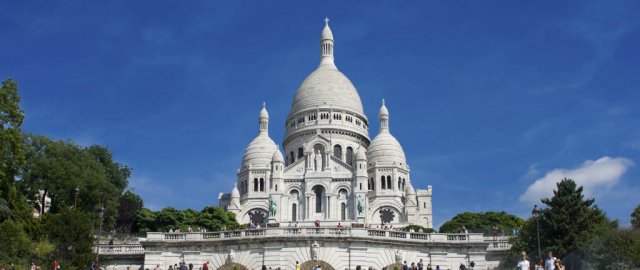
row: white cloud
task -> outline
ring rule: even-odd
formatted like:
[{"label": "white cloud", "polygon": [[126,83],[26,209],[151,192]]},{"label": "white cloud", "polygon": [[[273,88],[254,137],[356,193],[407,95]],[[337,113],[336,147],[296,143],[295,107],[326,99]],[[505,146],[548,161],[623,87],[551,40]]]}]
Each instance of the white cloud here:
[{"label": "white cloud", "polygon": [[601,191],[606,190],[616,184],[619,180],[634,163],[630,159],[619,157],[614,158],[606,156],[593,161],[594,160],[588,160],[582,163],[579,167],[571,169],[554,169],[548,172],[542,177],[536,180],[528,188],[525,193],[520,196],[520,201],[530,203],[539,203],[541,198],[547,198],[552,196],[557,183],[564,178],[569,178],[574,180],[578,186],[583,186],[585,196],[592,197]]}]

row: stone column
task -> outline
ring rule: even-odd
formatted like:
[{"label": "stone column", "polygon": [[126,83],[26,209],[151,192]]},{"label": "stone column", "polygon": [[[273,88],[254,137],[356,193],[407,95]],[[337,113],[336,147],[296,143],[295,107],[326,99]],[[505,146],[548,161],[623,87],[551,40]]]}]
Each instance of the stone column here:
[{"label": "stone column", "polygon": [[325,171],[329,171],[331,170],[330,163],[330,153],[327,152],[329,151],[325,151],[325,155],[324,153],[325,159],[326,161],[324,165],[325,165],[324,168]]},{"label": "stone column", "polygon": [[331,219],[331,210],[330,212],[331,206],[330,201],[331,201],[330,197],[332,196],[328,195],[326,197],[326,210],[325,219]]}]

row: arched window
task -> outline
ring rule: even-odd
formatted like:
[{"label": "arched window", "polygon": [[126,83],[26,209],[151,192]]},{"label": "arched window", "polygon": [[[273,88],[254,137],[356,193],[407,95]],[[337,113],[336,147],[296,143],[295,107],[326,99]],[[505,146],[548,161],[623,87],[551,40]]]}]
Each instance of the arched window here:
[{"label": "arched window", "polygon": [[318,213],[322,213],[322,198],[324,194],[324,188],[321,186],[315,186],[313,189],[313,190],[315,194],[315,204],[316,208],[315,212]]},{"label": "arched window", "polygon": [[397,181],[398,185],[397,183],[398,187],[398,190],[403,191],[402,186],[402,181],[401,177],[398,177],[398,183]]},{"label": "arched window", "polygon": [[392,183],[391,176],[387,176],[387,188],[389,189],[393,189]]},{"label": "arched window", "polygon": [[297,222],[297,204],[295,203],[292,204],[291,215],[291,221],[295,222],[296,220]]},{"label": "arched window", "polygon": [[303,157],[304,155],[304,151],[302,147],[299,147],[298,150],[298,159]]},{"label": "arched window", "polygon": [[402,183],[402,189],[405,190],[406,188],[406,180],[407,179],[403,178]]},{"label": "arched window", "polygon": [[372,190],[372,186],[373,178],[371,178],[368,182],[368,190]]},{"label": "arched window", "polygon": [[349,147],[347,147],[346,152],[346,163],[350,165],[353,165],[353,148]]},{"label": "arched window", "polygon": [[339,199],[347,199],[348,195],[348,191],[344,188],[339,190]]},{"label": "arched window", "polygon": [[342,202],[344,203],[341,203],[341,220],[344,221],[346,220],[346,203]]},{"label": "arched window", "polygon": [[260,190],[261,192],[264,191],[264,179],[262,178],[260,178]]},{"label": "arched window", "polygon": [[289,164],[293,163],[295,160],[295,156],[293,151],[291,151],[290,154],[290,162]]},{"label": "arched window", "polygon": [[386,185],[385,176],[381,176],[381,188],[382,190],[386,189]]},{"label": "arched window", "polygon": [[339,159],[341,160],[342,158],[342,147],[339,145],[335,145],[333,150],[334,152],[334,156]]},{"label": "arched window", "polygon": [[257,192],[258,190],[258,179],[256,178],[254,178],[254,192]]}]

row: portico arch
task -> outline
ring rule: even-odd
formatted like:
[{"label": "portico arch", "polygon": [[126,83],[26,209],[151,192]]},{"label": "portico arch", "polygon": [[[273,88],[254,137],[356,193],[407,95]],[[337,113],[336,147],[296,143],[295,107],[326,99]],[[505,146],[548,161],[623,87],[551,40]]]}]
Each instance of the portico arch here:
[{"label": "portico arch", "polygon": [[227,263],[216,269],[219,270],[248,270],[248,267],[245,266],[237,263]]},{"label": "portico arch", "polygon": [[301,264],[301,270],[310,270],[314,269],[314,266],[318,265],[324,270],[335,270],[335,268],[333,267],[328,263],[324,261],[320,260],[311,260]]}]

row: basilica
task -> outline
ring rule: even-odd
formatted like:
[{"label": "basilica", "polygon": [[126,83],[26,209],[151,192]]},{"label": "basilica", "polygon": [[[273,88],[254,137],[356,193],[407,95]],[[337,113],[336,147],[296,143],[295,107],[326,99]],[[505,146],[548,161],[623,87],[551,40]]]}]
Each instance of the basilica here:
[{"label": "basilica", "polygon": [[304,224],[319,221],[325,224],[333,224],[401,227],[412,224],[432,229],[432,188],[414,189],[410,175],[410,169],[402,146],[390,131],[390,114],[383,99],[378,116],[380,129],[372,141],[369,136],[369,120],[364,112],[360,97],[354,85],[336,66],[334,55],[334,37],[326,19],[320,42],[320,62],[316,69],[301,83],[293,99],[290,111],[285,122],[286,131],[281,148],[269,136],[269,115],[264,103],[259,115],[259,132],[245,150],[234,188],[231,192],[219,194],[219,205],[228,211],[234,213],[239,223],[265,226],[269,223],[286,224]]}]

